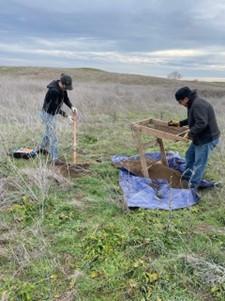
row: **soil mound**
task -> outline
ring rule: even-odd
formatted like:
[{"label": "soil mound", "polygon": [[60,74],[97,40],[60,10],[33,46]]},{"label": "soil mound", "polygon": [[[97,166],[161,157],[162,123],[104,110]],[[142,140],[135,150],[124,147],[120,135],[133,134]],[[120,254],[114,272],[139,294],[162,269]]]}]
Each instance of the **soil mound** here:
[{"label": "soil mound", "polygon": [[54,170],[55,169],[61,174],[64,176],[77,177],[79,177],[88,173],[89,171],[89,164],[87,163],[77,164],[73,164],[65,162],[59,165],[54,166]]},{"label": "soil mound", "polygon": [[[171,187],[176,188],[187,188],[187,183],[181,179],[181,173],[178,171],[173,169],[166,166],[160,161],[155,161],[147,159],[146,160],[148,171],[149,177],[152,179],[163,179],[167,180]],[[125,160],[115,164],[117,166],[115,167],[124,168],[135,175],[140,176],[144,176],[142,171],[141,164],[139,159],[135,160]]]}]

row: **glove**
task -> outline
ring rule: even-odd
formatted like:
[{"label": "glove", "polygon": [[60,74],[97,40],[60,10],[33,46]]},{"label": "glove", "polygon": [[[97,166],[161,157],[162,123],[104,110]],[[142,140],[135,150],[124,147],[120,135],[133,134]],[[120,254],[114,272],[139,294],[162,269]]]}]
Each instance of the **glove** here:
[{"label": "glove", "polygon": [[71,108],[72,112],[77,114],[78,112],[77,108],[73,106]]},{"label": "glove", "polygon": [[179,121],[175,121],[171,120],[168,122],[168,126],[180,127],[180,122]]}]

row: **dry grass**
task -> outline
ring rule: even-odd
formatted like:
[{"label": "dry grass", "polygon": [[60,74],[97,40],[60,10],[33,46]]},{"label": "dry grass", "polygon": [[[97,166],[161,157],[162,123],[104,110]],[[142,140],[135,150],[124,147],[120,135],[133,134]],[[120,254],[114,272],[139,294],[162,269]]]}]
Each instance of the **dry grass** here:
[{"label": "dry grass", "polygon": [[[106,116],[111,116],[113,121],[117,121],[118,117],[123,113],[123,120],[125,125],[128,121],[128,114],[133,113],[135,121],[135,114],[140,117],[140,113],[144,113],[148,116],[155,115],[166,120],[169,118],[181,118],[185,115],[185,111],[177,105],[174,99],[174,92],[180,86],[188,84],[193,88],[197,88],[204,95],[208,96],[209,101],[213,103],[216,110],[221,128],[224,129],[223,110],[225,102],[225,88],[223,84],[215,84],[192,82],[184,82],[129,75],[119,75],[98,71],[85,70],[68,70],[74,77],[74,90],[69,93],[71,100],[78,108],[80,112],[80,127],[85,128],[98,124]],[[29,69],[24,69],[8,70],[0,69],[1,94],[0,97],[0,124],[2,129],[0,136],[2,142],[0,146],[0,155],[4,154],[11,148],[24,145],[34,146],[40,140],[42,128],[40,121],[39,114],[42,106],[47,84],[53,79],[57,79],[61,71],[52,69]],[[58,125],[61,137],[67,130],[70,126],[68,122],[60,117]]]},{"label": "dry grass", "polygon": [[184,257],[184,258],[187,262],[189,264],[195,269],[201,278],[204,283],[209,284],[214,284],[212,285],[219,284],[224,284],[225,282],[225,267],[221,265],[205,260],[196,256],[189,255]]},{"label": "dry grass", "polygon": [[[1,268],[0,280],[5,281],[2,300],[12,300],[15,287],[21,294],[18,300],[33,300],[30,296],[30,290],[39,296],[44,290],[46,300],[69,301],[81,296],[81,300],[92,300],[92,293],[97,301],[102,289],[108,300],[117,300],[111,298],[116,295],[118,300],[125,300],[129,297],[138,300],[152,290],[155,284],[160,292],[153,300],[173,300],[174,292],[168,285],[168,278],[149,282],[147,275],[157,275],[155,271],[149,272],[152,262],[156,263],[157,268],[164,273],[164,269],[173,270],[170,276],[172,282],[177,281],[178,291],[177,300],[194,300],[184,295],[180,295],[187,280],[179,269],[179,260],[170,264],[167,254],[186,249],[188,254],[194,254],[193,249],[204,248],[204,258],[185,255],[185,264],[195,269],[205,285],[224,284],[224,265],[207,260],[207,252],[213,254],[214,248],[206,237],[204,242],[193,239],[195,235],[212,235],[208,233],[196,233],[200,211],[203,224],[208,222],[208,216],[203,214],[220,215],[216,210],[224,208],[224,187],[209,194],[200,207],[181,212],[169,213],[168,217],[161,212],[139,212],[135,215],[124,214],[119,203],[122,199],[117,180],[117,171],[110,166],[110,156],[121,151],[129,153],[136,152],[130,129],[131,122],[150,117],[163,118],[164,120],[185,118],[186,111],[174,101],[174,93],[178,87],[185,85],[196,88],[214,105],[222,133],[221,143],[209,161],[208,175],[225,178],[225,172],[223,167],[225,147],[224,138],[225,123],[224,119],[225,85],[220,83],[185,82],[133,75],[113,74],[97,70],[83,69],[66,70],[74,77],[74,90],[69,93],[70,99],[80,112],[78,151],[79,158],[92,164],[90,174],[86,177],[79,179],[69,179],[48,168],[46,159],[42,157],[27,161],[17,161],[6,156],[9,150],[24,146],[33,147],[40,142],[42,130],[39,114],[46,91],[47,84],[53,79],[57,79],[62,70],[33,68],[0,68],[1,93],[0,98],[0,208],[5,219],[0,222],[0,260],[6,261],[6,268]],[[70,161],[72,129],[69,122],[58,116],[58,133],[60,150]],[[81,288],[76,285],[84,275],[85,278]],[[190,228],[194,231],[193,237],[189,236]],[[135,285],[141,285],[138,293]],[[104,260],[96,260],[96,255]],[[221,213],[220,223],[224,222]],[[6,278],[11,271],[13,276]],[[8,288],[13,283],[13,289]],[[220,251],[215,251],[220,256]],[[30,286],[33,282],[35,287]],[[178,146],[169,145],[174,148]]]}]

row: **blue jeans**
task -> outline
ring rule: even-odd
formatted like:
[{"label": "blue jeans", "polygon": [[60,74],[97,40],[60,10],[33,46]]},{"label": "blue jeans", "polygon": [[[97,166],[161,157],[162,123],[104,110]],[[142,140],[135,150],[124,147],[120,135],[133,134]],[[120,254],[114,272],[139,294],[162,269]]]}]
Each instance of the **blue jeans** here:
[{"label": "blue jeans", "polygon": [[54,115],[48,114],[47,112],[43,111],[41,113],[41,118],[43,123],[45,127],[45,129],[44,133],[40,147],[43,149],[47,149],[50,154],[52,160],[56,160],[58,157],[58,147],[57,145],[58,143],[56,135],[56,116]]},{"label": "blue jeans", "polygon": [[211,142],[203,145],[196,145],[192,143],[191,144],[188,149],[185,155],[186,164],[185,169],[185,170],[182,177],[189,182],[189,186],[193,188],[197,188],[199,185],[203,176],[206,166],[208,161],[209,155],[219,142],[219,139],[216,139]]}]

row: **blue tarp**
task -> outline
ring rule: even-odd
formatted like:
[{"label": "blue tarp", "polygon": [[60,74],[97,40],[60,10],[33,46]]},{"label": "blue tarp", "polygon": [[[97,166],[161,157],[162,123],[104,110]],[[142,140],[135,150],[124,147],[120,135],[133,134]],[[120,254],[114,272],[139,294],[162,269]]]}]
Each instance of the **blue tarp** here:
[{"label": "blue tarp", "polygon": [[[120,169],[119,180],[120,185],[122,190],[124,194],[124,199],[128,207],[134,207],[150,209],[158,209],[171,210],[189,207],[195,204],[199,201],[199,197],[194,189],[185,189],[171,188],[167,181],[162,179],[154,180],[147,178],[137,176],[129,172],[125,169]],[[179,171],[183,174],[185,167],[185,160],[180,157],[179,153],[175,152],[167,152],[166,155],[168,162],[169,167]],[[137,160],[140,156],[134,156],[130,157],[118,155],[112,156],[112,162],[117,164],[125,160]],[[160,152],[152,152],[150,153],[145,153],[146,157],[152,160],[160,160]],[[206,180],[202,180],[200,188],[214,187],[214,183]]]}]

